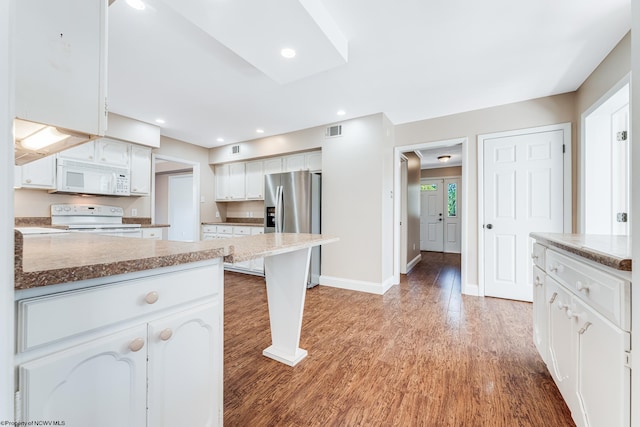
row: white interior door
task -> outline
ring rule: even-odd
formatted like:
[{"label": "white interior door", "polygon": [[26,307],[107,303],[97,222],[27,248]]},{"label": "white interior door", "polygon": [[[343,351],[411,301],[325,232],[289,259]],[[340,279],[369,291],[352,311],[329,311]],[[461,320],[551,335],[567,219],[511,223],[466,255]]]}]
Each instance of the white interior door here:
[{"label": "white interior door", "polygon": [[443,188],[444,182],[441,178],[434,180],[425,180],[421,181],[421,209],[420,246],[422,251],[428,251],[443,252],[444,248],[443,238],[444,228],[444,205],[443,201],[444,193]]},{"label": "white interior door", "polygon": [[193,174],[187,174],[183,175],[169,176],[168,207],[168,218],[170,226],[168,232],[168,240],[185,241],[196,241],[193,224],[196,222],[196,214],[193,208]]},{"label": "white interior door", "polygon": [[484,285],[485,295],[519,300],[531,301],[533,293],[530,255],[531,249],[529,232],[563,232],[564,220],[564,199],[563,156],[564,130],[534,131],[484,138],[483,160],[484,252]]},{"label": "white interior door", "polygon": [[455,178],[448,178],[444,180],[443,196],[444,210],[444,252],[457,253],[461,253],[461,224],[460,183],[461,179],[457,177]]}]

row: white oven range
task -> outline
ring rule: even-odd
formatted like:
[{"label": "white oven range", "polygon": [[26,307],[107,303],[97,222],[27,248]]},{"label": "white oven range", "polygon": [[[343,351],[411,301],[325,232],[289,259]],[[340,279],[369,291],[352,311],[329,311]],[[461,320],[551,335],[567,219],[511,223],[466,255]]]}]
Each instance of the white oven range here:
[{"label": "white oven range", "polygon": [[122,219],[124,215],[123,208],[115,206],[80,204],[53,204],[51,207],[51,224],[57,226],[66,226],[70,232],[88,233],[126,237],[141,237],[141,224],[123,224]]}]

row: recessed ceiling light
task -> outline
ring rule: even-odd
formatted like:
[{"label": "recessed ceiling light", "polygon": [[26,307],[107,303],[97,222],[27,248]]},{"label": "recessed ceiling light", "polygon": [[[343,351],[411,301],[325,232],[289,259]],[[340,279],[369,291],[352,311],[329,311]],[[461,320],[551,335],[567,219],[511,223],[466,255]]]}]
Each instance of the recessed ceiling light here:
[{"label": "recessed ceiling light", "polygon": [[165,120],[161,118],[157,118],[155,121],[157,122],[155,123],[164,124],[165,122]]},{"label": "recessed ceiling light", "polygon": [[126,0],[126,3],[131,7],[137,10],[144,10],[146,6],[143,2],[142,0]]},{"label": "recessed ceiling light", "polygon": [[260,128],[259,128],[255,130],[257,131],[256,132],[261,134],[264,133],[264,130]]},{"label": "recessed ceiling light", "polygon": [[290,48],[284,48],[281,50],[281,54],[283,57],[288,59],[293,58],[296,56],[296,52],[294,49]]},{"label": "recessed ceiling light", "polygon": [[224,139],[222,138],[217,138],[217,140],[215,141],[220,142],[224,142]]},{"label": "recessed ceiling light", "polygon": [[337,113],[337,115],[342,116],[346,114],[347,113],[343,110],[338,110]]}]

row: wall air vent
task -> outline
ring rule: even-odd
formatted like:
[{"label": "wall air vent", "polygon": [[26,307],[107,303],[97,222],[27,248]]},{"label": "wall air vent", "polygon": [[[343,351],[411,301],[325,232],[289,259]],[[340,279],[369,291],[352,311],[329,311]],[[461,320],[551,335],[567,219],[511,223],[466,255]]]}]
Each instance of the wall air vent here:
[{"label": "wall air vent", "polygon": [[240,147],[239,145],[235,145],[233,146],[232,147],[232,154],[239,154],[240,152]]},{"label": "wall air vent", "polygon": [[342,136],[342,126],[340,125],[334,125],[336,126],[331,126],[326,128],[325,136],[326,138],[330,138]]}]

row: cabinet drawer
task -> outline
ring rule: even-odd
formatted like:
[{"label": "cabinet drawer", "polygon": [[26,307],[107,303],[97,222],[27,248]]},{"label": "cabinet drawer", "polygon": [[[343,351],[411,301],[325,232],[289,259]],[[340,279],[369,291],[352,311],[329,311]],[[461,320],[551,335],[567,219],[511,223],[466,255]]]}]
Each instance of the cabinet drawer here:
[{"label": "cabinet drawer", "polygon": [[537,243],[534,243],[531,256],[534,264],[539,267],[543,269],[545,268],[545,247]]},{"label": "cabinet drawer", "polygon": [[219,226],[221,225],[217,226],[217,232],[220,234],[232,234],[233,232],[233,227],[231,226]]},{"label": "cabinet drawer", "polygon": [[217,226],[215,225],[203,225],[202,228],[202,232],[205,233],[217,233]]},{"label": "cabinet drawer", "polygon": [[609,320],[626,331],[630,330],[630,286],[629,282],[592,267],[584,263],[553,251],[549,250],[545,253],[547,274],[555,279]]},{"label": "cabinet drawer", "polygon": [[241,236],[250,235],[251,233],[251,227],[245,226],[235,226],[237,227],[233,227],[233,232],[234,236]]},{"label": "cabinet drawer", "polygon": [[257,235],[264,234],[264,228],[262,227],[252,227],[251,230],[251,235]]},{"label": "cabinet drawer", "polygon": [[126,320],[152,313],[218,293],[215,283],[218,279],[219,263],[208,266],[173,272],[103,285],[92,288],[21,300],[17,304],[17,329],[18,351],[22,352],[35,347]]},{"label": "cabinet drawer", "polygon": [[151,239],[162,239],[162,229],[158,228],[143,228],[142,231],[142,238]]}]

